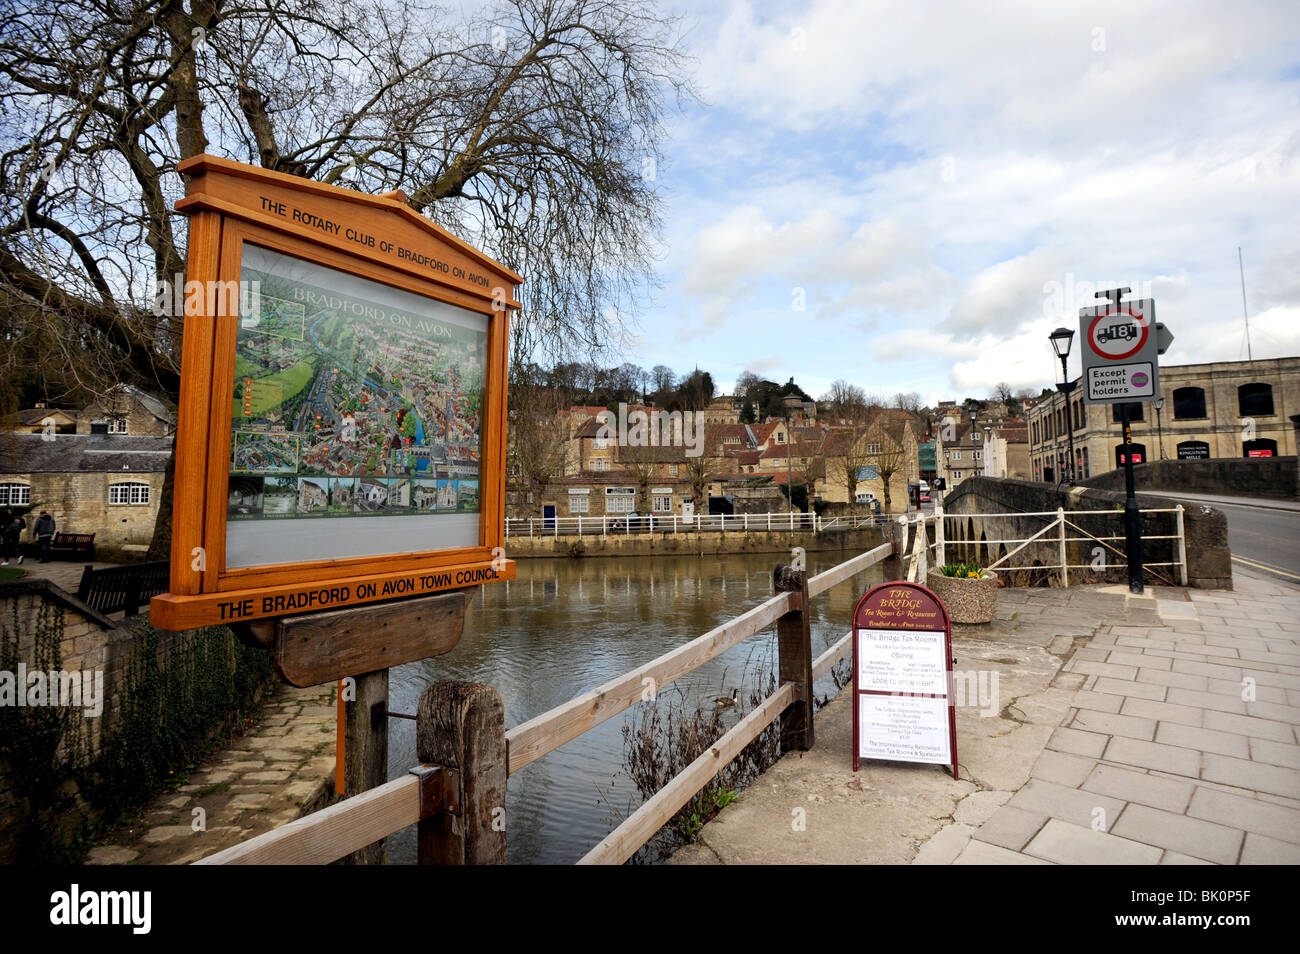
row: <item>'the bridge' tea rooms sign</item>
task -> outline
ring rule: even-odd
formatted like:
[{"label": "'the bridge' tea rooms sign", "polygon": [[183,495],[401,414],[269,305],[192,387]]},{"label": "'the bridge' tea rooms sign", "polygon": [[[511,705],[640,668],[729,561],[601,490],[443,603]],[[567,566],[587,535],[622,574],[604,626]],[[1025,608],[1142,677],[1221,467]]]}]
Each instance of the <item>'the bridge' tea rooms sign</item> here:
[{"label": "'the bridge' tea rooms sign", "polygon": [[857,772],[861,759],[950,764],[954,779],[958,777],[952,673],[951,628],[946,609],[930,590],[912,583],[896,582],[878,585],[862,597],[855,610],[853,628],[853,677],[854,681],[853,768]]}]

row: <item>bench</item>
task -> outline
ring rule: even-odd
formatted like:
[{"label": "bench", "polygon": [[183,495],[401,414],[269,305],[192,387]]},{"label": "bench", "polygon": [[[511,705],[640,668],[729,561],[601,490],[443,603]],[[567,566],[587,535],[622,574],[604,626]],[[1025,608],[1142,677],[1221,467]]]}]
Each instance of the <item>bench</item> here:
[{"label": "bench", "polygon": [[168,592],[170,561],[163,560],[95,569],[91,566],[85,567],[76,595],[84,603],[104,614],[123,611],[127,617],[137,615],[140,605],[147,605],[153,596]]},{"label": "bench", "polygon": [[78,533],[56,532],[51,543],[50,552],[51,556],[62,553],[79,556],[83,554],[94,560],[94,545],[95,533]]}]

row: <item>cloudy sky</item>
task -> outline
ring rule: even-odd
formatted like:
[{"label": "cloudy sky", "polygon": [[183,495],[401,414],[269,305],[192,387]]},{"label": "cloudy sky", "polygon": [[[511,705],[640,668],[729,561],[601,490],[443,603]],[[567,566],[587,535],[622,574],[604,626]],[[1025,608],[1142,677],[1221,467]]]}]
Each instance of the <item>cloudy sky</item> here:
[{"label": "cloudy sky", "polygon": [[[1097,289],[1125,285],[1157,302],[1157,316],[1177,337],[1164,364],[1245,358],[1237,247],[1242,246],[1254,357],[1300,355],[1300,20],[1293,2],[1067,2],[934,3],[819,0],[791,5],[721,0],[690,6],[691,39],[704,101],[673,118],[666,163],[655,169],[668,203],[661,292],[640,317],[633,361],[687,371],[697,363],[726,387],[746,368],[781,382],[791,376],[816,396],[841,377],[881,394],[918,390],[926,400],[986,395],[997,382],[1039,388],[1060,372],[1046,335],[1061,324],[1077,327],[1077,311]],[[1079,374],[1077,336],[1070,374]]]}]

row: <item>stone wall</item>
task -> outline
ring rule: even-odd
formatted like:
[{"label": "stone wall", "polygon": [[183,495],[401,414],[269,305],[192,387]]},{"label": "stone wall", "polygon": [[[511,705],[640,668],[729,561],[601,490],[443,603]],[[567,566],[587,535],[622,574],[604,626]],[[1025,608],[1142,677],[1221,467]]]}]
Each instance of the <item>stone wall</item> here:
[{"label": "stone wall", "polygon": [[850,531],[831,530],[818,533],[806,531],[743,531],[680,533],[587,534],[561,534],[557,536],[511,536],[505,542],[506,555],[513,559],[526,557],[700,555],[735,553],[788,553],[797,546],[809,551],[844,549],[867,550],[881,544],[881,532],[875,528]]},{"label": "stone wall", "polygon": [[[1089,488],[1058,491],[1053,484],[981,477],[968,479],[948,494],[943,504],[948,520],[947,560],[990,564],[1017,545],[988,542],[1026,538],[1043,529],[1054,517],[1029,515],[1058,510],[1090,512],[1067,518],[1083,531],[1097,537],[1121,537],[1104,543],[1090,540],[1067,544],[1068,563],[1087,567],[1070,571],[1070,582],[1125,582],[1124,549],[1123,492]],[[1226,519],[1222,511],[1200,504],[1184,502],[1184,529],[1190,587],[1232,589],[1232,573]],[[1060,563],[1059,534],[1053,529],[1012,558],[1011,565],[1022,568]],[[1143,536],[1172,536],[1176,534],[1175,513],[1143,513],[1142,520]],[[1177,540],[1145,540],[1144,563],[1168,563],[1177,561]],[[1061,571],[1024,569],[1009,572],[1012,584],[1060,585]],[[1168,498],[1138,495],[1139,506],[1143,511],[1170,510],[1179,503]],[[1178,567],[1149,568],[1146,578],[1150,584],[1160,582],[1160,576],[1177,583]],[[990,517],[968,516],[976,514],[997,514]],[[1071,529],[1069,536],[1079,536],[1079,532]]]},{"label": "stone wall", "polygon": [[74,860],[80,838],[90,825],[113,818],[137,797],[175,777],[210,738],[228,728],[236,713],[252,705],[272,684],[272,670],[264,652],[243,647],[226,628],[175,633],[151,629],[144,616],[121,622],[106,617],[43,578],[0,581],[0,676],[14,692],[20,663],[28,673],[59,671],[103,676],[97,714],[83,706],[16,706],[13,698],[0,697],[0,862]]},{"label": "stone wall", "polygon": [[[1166,460],[1134,465],[1135,486],[1139,489],[1153,489],[1193,493],[1295,499],[1297,494],[1297,457],[1292,456],[1268,458],[1218,458],[1195,461]],[[1080,481],[1084,486],[1122,492],[1125,488],[1125,476],[1121,468]]]},{"label": "stone wall", "polygon": [[[7,475],[0,473],[0,482],[18,480],[31,486],[30,509],[25,516],[28,529],[21,541],[26,544],[32,541],[31,529],[42,510],[48,510],[55,519],[57,530],[64,532],[94,532],[97,559],[120,560],[133,558],[127,546],[147,546],[151,541],[162,492],[164,473],[124,473],[38,473]],[[109,485],[122,482],[142,483],[150,485],[149,504],[109,504]]]}]

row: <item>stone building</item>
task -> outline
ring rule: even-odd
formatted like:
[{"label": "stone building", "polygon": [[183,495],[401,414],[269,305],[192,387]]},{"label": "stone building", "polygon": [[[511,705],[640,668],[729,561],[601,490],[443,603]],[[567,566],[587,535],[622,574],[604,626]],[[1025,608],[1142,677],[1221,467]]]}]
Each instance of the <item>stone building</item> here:
[{"label": "stone building", "polygon": [[99,433],[167,437],[173,436],[176,428],[176,413],[162,401],[131,386],[123,384],[113,388],[104,396],[90,403],[78,413],[76,429],[79,434]]},{"label": "stone building", "polygon": [[[1296,454],[1295,433],[1288,416],[1300,410],[1300,357],[1160,367],[1160,400],[1130,404],[1135,463],[1169,459],[1196,459],[1284,456]],[[1076,476],[1081,479],[1117,468],[1122,435],[1119,405],[1085,405],[1078,385],[1070,393],[1069,409],[1060,391],[1043,397],[1028,413],[1029,445],[1032,479],[1055,482],[1068,472],[1069,444],[1068,413],[1073,424]]]},{"label": "stone building", "polygon": [[0,435],[0,508],[11,507],[23,514],[29,528],[22,541],[27,542],[36,517],[44,509],[51,513],[60,532],[95,533],[96,557],[110,559],[137,556],[145,550],[152,539],[167,462],[172,452],[172,438],[115,434],[10,434]]},{"label": "stone building", "polygon": [[992,425],[985,429],[983,476],[1011,479],[1028,480],[1031,474],[1027,426],[1023,421],[1016,420]]}]

